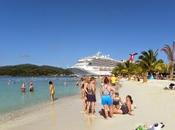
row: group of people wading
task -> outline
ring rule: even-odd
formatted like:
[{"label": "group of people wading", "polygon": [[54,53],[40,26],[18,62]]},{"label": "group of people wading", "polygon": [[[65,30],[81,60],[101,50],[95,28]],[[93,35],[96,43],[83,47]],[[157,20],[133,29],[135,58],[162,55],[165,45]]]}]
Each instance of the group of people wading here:
[{"label": "group of people wading", "polygon": [[113,118],[113,114],[128,114],[132,115],[132,108],[133,100],[131,96],[129,95],[126,96],[125,101],[122,101],[119,95],[118,90],[116,86],[118,81],[117,79],[118,78],[113,75],[114,76],[107,76],[102,78],[101,81],[101,87],[98,89],[97,88],[97,82],[95,78],[93,77],[87,77],[81,78],[80,87],[81,85],[81,98],[83,102],[83,110],[86,114],[90,114],[94,115],[96,113],[95,108],[96,110],[96,92],[99,90],[101,98],[101,104],[103,107],[100,111],[99,113],[106,119],[109,117]]}]

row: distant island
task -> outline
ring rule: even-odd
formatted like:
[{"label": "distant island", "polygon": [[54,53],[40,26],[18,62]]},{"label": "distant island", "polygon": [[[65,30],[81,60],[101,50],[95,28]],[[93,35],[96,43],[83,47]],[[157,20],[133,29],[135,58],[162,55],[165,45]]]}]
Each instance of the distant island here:
[{"label": "distant island", "polygon": [[65,69],[57,67],[50,66],[46,65],[41,66],[30,64],[22,64],[18,65],[14,65],[6,66],[1,66],[0,69],[0,76],[51,76],[72,75],[73,73],[69,69]]}]

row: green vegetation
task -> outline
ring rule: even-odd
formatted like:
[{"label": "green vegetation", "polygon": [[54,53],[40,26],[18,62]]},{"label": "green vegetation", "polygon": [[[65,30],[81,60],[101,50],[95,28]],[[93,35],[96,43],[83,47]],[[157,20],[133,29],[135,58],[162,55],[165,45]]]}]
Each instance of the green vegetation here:
[{"label": "green vegetation", "polygon": [[55,75],[54,76],[66,75],[70,75],[73,73],[70,70],[56,67],[48,66],[40,66],[29,64],[22,64],[22,65],[6,66],[4,66],[0,67],[0,75],[3,76],[7,76],[5,75],[10,76],[51,76]]},{"label": "green vegetation", "polygon": [[[164,63],[163,60],[159,59],[159,60],[157,59],[158,51],[149,50],[147,51],[143,51],[139,57],[138,60],[139,58],[138,62],[141,68],[142,68],[143,76],[143,81],[145,82],[147,81],[148,73],[153,73],[157,71],[159,71],[158,66],[160,67],[163,66]],[[160,68],[160,70],[161,72],[163,68]]]},{"label": "green vegetation", "polygon": [[114,68],[112,73],[116,75],[117,75],[120,74],[118,75],[128,76],[129,81],[131,77],[131,76],[137,73],[136,71],[137,67],[136,68],[137,65],[136,64],[129,61],[124,62],[123,64],[119,64],[118,66]]},{"label": "green vegetation", "polygon": [[144,78],[143,79],[143,82],[145,82],[147,81],[148,73],[150,74],[154,74],[165,73],[167,72],[167,65],[161,59],[157,59],[158,53],[158,51],[150,50],[146,51],[143,51],[136,62],[132,63],[131,61],[127,61],[122,64],[121,64],[114,68],[112,73],[116,75],[121,75],[126,77],[127,76],[130,81],[131,77],[131,76],[135,75],[135,76]]},{"label": "green vegetation", "polygon": [[168,70],[170,74],[170,79],[172,80],[173,79],[174,69],[175,54],[175,43],[174,41],[172,45],[165,44],[163,48],[162,49],[163,53],[164,51],[167,56],[167,58],[169,62],[168,66]]}]

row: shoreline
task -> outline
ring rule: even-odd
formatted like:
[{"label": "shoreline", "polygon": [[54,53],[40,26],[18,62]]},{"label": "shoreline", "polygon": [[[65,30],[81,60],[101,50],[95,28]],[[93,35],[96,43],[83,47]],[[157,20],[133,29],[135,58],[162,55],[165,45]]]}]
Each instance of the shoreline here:
[{"label": "shoreline", "polygon": [[[33,104],[30,106],[25,106],[24,108],[20,108],[20,109],[5,113],[0,114],[0,125],[9,121],[15,120],[16,119],[27,115],[34,111],[37,111],[43,109],[43,107],[49,107],[50,105],[51,103],[52,105],[52,101],[49,100],[49,96],[47,101],[44,101],[38,104]],[[57,99],[53,102],[56,103],[57,103],[57,102],[68,98],[72,98],[80,95],[78,94],[74,94],[76,95],[64,96],[60,98],[55,98]]]},{"label": "shoreline", "polygon": [[142,124],[146,124],[150,125],[154,123],[161,122],[165,123],[165,130],[171,130],[175,127],[173,120],[175,116],[175,113],[171,110],[175,109],[175,104],[172,103],[175,97],[175,91],[162,90],[167,85],[173,81],[157,80],[152,80],[147,83],[138,82],[134,81],[122,81],[122,86],[119,92],[123,100],[128,93],[133,96],[134,101],[134,105],[136,108],[133,112],[134,116],[126,115],[115,115],[113,118],[106,120],[97,113],[102,107],[100,103],[99,95],[97,95],[96,117],[89,116],[81,113],[82,109],[82,103],[79,95],[68,97],[62,98],[52,104],[52,103],[48,104],[46,107],[36,110],[31,113],[25,114],[15,119],[6,122],[0,125],[3,130],[36,130],[40,129],[45,130],[59,130],[57,129],[64,130],[100,130],[104,129],[117,130],[115,129],[124,130],[134,130],[138,125]]}]

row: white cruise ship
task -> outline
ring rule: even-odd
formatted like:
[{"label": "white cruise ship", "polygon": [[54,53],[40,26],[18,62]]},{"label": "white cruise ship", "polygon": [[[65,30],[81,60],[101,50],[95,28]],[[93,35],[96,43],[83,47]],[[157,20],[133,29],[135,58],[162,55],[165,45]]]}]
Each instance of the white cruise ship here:
[{"label": "white cruise ship", "polygon": [[75,74],[80,75],[111,75],[111,73],[114,67],[115,67],[119,64],[123,62],[119,61],[118,61],[111,58],[110,57],[109,55],[102,55],[101,51],[100,53],[99,51],[96,55],[83,58],[78,60],[78,61],[75,65],[71,67],[71,69]]}]

